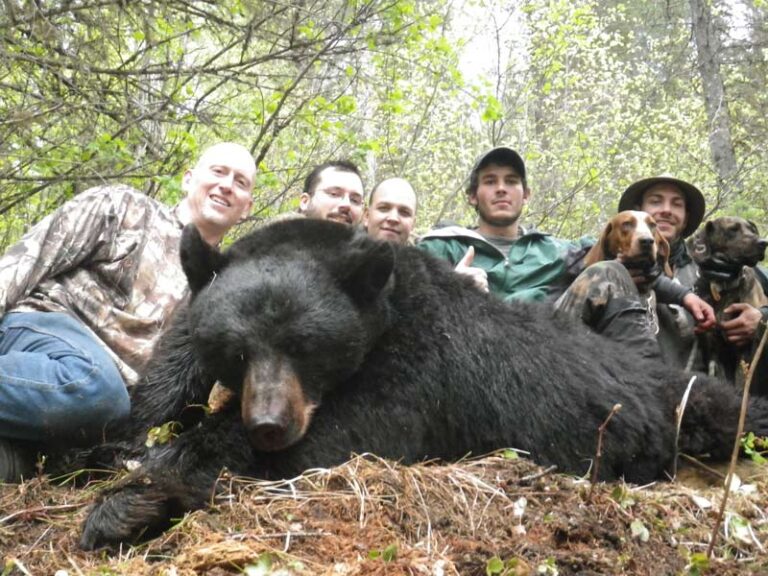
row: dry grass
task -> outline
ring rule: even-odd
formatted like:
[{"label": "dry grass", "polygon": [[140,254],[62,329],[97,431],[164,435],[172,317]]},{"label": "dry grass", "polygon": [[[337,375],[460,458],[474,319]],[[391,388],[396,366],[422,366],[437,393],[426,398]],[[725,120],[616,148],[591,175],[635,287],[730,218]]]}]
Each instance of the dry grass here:
[{"label": "dry grass", "polygon": [[[190,514],[159,539],[114,554],[81,552],[77,547],[79,526],[98,487],[76,489],[36,479],[17,486],[0,486],[0,544],[4,557],[4,574],[112,574],[185,576],[201,574],[348,575],[487,575],[491,558],[499,558],[507,574],[601,574],[628,575],[693,574],[690,554],[705,552],[722,490],[714,486],[693,488],[681,483],[664,483],[642,489],[618,483],[597,485],[594,490],[583,480],[539,468],[523,458],[509,459],[500,454],[454,464],[404,466],[369,456],[358,457],[334,469],[311,471],[291,481],[265,482],[222,476],[212,508]],[[707,574],[768,574],[768,472],[760,468],[750,481],[755,491],[743,488],[729,497],[728,518]]]}]

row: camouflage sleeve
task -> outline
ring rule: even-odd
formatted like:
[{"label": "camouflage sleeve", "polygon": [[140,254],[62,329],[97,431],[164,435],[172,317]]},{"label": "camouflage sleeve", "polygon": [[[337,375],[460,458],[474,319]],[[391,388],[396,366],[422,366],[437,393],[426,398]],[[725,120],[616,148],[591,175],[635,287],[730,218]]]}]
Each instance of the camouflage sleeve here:
[{"label": "camouflage sleeve", "polygon": [[9,248],[0,259],[0,318],[18,302],[30,294],[40,282],[79,266],[87,257],[93,257],[100,248],[108,247],[110,240],[110,230],[114,230],[119,223],[119,216],[114,209],[113,195],[130,188],[118,186],[109,186],[90,189],[80,194],[40,221],[17,243]]}]

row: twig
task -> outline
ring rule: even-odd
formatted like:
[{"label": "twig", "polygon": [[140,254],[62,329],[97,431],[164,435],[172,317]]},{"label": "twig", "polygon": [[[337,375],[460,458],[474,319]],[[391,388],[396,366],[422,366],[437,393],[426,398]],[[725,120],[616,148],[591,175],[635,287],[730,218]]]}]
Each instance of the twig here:
[{"label": "twig", "polygon": [[4,524],[19,517],[29,515],[37,515],[40,513],[45,513],[51,511],[63,511],[81,508],[88,505],[87,503],[83,503],[79,504],[71,504],[52,506],[45,506],[27,509],[18,511],[4,517],[0,518],[0,525]]},{"label": "twig", "polygon": [[675,408],[676,418],[675,453],[673,461],[672,480],[676,479],[678,465],[679,449],[679,439],[682,422],[685,411],[691,390],[693,385],[697,379],[696,375],[691,377],[682,397],[680,404]]},{"label": "twig", "polygon": [[691,456],[684,453],[680,453],[679,457],[685,460],[694,465],[698,468],[718,478],[719,480],[724,482],[726,478],[726,475],[719,471],[707,465],[703,462]]},{"label": "twig", "polygon": [[557,465],[551,465],[545,469],[533,474],[528,475],[521,477],[517,483],[521,485],[529,484],[533,481],[545,476],[557,470]]},{"label": "twig", "polygon": [[622,405],[617,403],[612,408],[610,412],[602,424],[598,427],[598,439],[594,467],[592,473],[591,484],[588,498],[591,499],[593,491],[598,479],[600,460],[602,453],[603,436],[608,424],[612,418],[622,407]]},{"label": "twig", "polygon": [[718,514],[715,522],[707,551],[707,558],[711,559],[719,531],[723,518],[726,505],[731,489],[731,485],[740,449],[741,437],[743,432],[747,409],[749,396],[749,391],[758,362],[763,352],[768,336],[768,326],[764,331],[757,349],[752,359],[743,391],[741,406],[736,436],[725,483],[724,494]]}]

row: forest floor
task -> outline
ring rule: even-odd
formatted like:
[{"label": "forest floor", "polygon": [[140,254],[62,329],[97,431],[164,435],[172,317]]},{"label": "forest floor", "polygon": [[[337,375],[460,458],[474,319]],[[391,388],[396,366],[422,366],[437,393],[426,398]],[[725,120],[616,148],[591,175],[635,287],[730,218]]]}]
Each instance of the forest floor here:
[{"label": "forest floor", "polygon": [[741,484],[731,493],[711,560],[706,553],[723,495],[722,482],[708,472],[686,473],[688,478],[641,487],[619,483],[596,483],[555,473],[507,451],[455,464],[424,464],[404,466],[368,456],[358,457],[334,469],[312,471],[292,481],[268,482],[222,477],[212,507],[189,514],[166,534],[146,543],[116,551],[85,552],[78,549],[79,528],[98,490],[98,485],[82,488],[54,484],[44,477],[18,485],[0,485],[0,575],[216,575],[478,575],[629,575],[768,574],[768,467],[742,466],[739,471]]}]

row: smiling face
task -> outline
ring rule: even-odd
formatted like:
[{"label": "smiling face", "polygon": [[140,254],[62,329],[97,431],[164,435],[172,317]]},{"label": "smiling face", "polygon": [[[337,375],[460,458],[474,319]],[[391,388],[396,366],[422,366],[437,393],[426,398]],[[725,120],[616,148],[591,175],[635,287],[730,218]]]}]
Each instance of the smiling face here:
[{"label": "smiling face", "polygon": [[374,191],[371,197],[371,204],[365,211],[363,222],[370,236],[379,240],[385,240],[403,244],[407,243],[414,226],[417,201],[416,196],[411,186],[406,180],[399,178],[393,178],[381,182]]},{"label": "smiling face", "polygon": [[248,216],[253,202],[252,193],[256,167],[250,152],[242,146],[231,143],[221,143],[208,148],[203,154],[193,169],[187,170],[182,181],[182,188],[185,192],[190,221],[196,225],[205,239],[212,244],[218,243],[230,228]]},{"label": "smiling face", "polygon": [[480,219],[480,231],[500,235],[506,235],[505,231],[516,231],[517,223],[523,208],[527,203],[530,195],[529,191],[524,185],[521,176],[510,166],[503,166],[495,164],[490,164],[478,171],[478,186],[476,191],[469,196],[469,203],[475,207]]},{"label": "smiling face", "polygon": [[687,221],[686,196],[678,187],[670,183],[661,183],[647,189],[643,192],[641,205],[639,209],[651,215],[656,222],[659,233],[670,243],[678,239],[686,225]]},{"label": "smiling face", "polygon": [[345,170],[341,170],[334,167],[327,167],[319,174],[317,184],[311,193],[303,193],[300,198],[300,211],[310,218],[330,220],[347,224],[359,224],[362,218],[364,197],[362,180],[358,174]]}]

